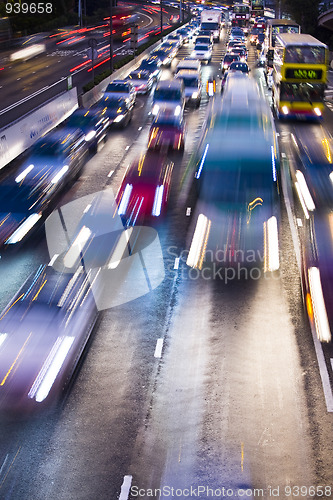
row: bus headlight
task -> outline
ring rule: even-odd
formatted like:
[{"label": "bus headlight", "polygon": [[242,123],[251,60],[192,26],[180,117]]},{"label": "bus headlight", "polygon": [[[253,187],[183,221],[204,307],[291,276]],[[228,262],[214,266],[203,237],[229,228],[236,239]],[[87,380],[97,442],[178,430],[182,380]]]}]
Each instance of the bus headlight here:
[{"label": "bus headlight", "polygon": [[284,115],[288,115],[289,109],[288,111],[288,107],[284,105],[282,108],[282,111]]},{"label": "bus headlight", "polygon": [[317,107],[314,108],[314,112],[318,117],[322,116],[321,110]]}]

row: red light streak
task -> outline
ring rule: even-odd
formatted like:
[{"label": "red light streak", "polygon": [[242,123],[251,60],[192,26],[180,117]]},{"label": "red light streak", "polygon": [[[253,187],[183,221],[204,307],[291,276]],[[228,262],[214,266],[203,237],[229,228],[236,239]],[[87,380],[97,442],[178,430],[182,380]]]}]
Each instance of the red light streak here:
[{"label": "red light streak", "polygon": [[71,37],[64,40],[62,40],[56,43],[56,44],[60,44],[73,39],[76,37],[74,36]]},{"label": "red light streak", "polygon": [[88,60],[80,64],[75,67],[74,66],[71,70],[70,68],[70,72],[72,72],[79,68],[84,66],[92,62],[91,59]]}]

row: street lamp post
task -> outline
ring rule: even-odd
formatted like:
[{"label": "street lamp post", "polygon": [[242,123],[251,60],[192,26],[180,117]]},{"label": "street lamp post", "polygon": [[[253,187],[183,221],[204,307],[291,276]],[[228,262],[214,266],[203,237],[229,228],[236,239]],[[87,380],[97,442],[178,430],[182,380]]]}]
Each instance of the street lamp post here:
[{"label": "street lamp post", "polygon": [[110,43],[110,73],[113,73],[113,37],[112,33],[113,29],[113,24],[112,20],[113,12],[113,0],[110,0],[110,35],[109,39]]},{"label": "street lamp post", "polygon": [[163,9],[162,11],[163,7],[162,0],[160,0],[160,21],[161,33],[161,37],[162,39],[163,27]]}]

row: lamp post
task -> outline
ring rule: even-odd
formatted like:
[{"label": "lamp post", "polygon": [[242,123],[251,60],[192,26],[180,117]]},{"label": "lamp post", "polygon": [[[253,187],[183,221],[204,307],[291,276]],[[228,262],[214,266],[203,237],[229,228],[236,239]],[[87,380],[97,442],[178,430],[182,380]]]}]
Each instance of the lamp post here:
[{"label": "lamp post", "polygon": [[160,0],[160,22],[161,34],[161,38],[163,38],[162,31],[163,33],[163,13],[162,6],[163,8],[162,0]]},{"label": "lamp post", "polygon": [[110,35],[109,39],[110,45],[110,72],[112,75],[113,71],[113,37],[112,33],[113,29],[113,24],[112,20],[113,12],[113,0],[110,0]]}]

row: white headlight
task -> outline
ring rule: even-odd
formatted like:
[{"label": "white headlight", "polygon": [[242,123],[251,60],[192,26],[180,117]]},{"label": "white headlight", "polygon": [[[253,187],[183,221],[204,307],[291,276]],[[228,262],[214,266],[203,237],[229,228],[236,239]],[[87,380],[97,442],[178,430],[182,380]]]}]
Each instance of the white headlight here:
[{"label": "white headlight", "polygon": [[124,118],[124,115],[122,114],[118,115],[114,120],[114,122],[118,123],[119,122]]},{"label": "white headlight", "polygon": [[85,141],[88,142],[92,140],[96,135],[96,131],[94,130],[92,130],[86,134],[85,137]]}]

